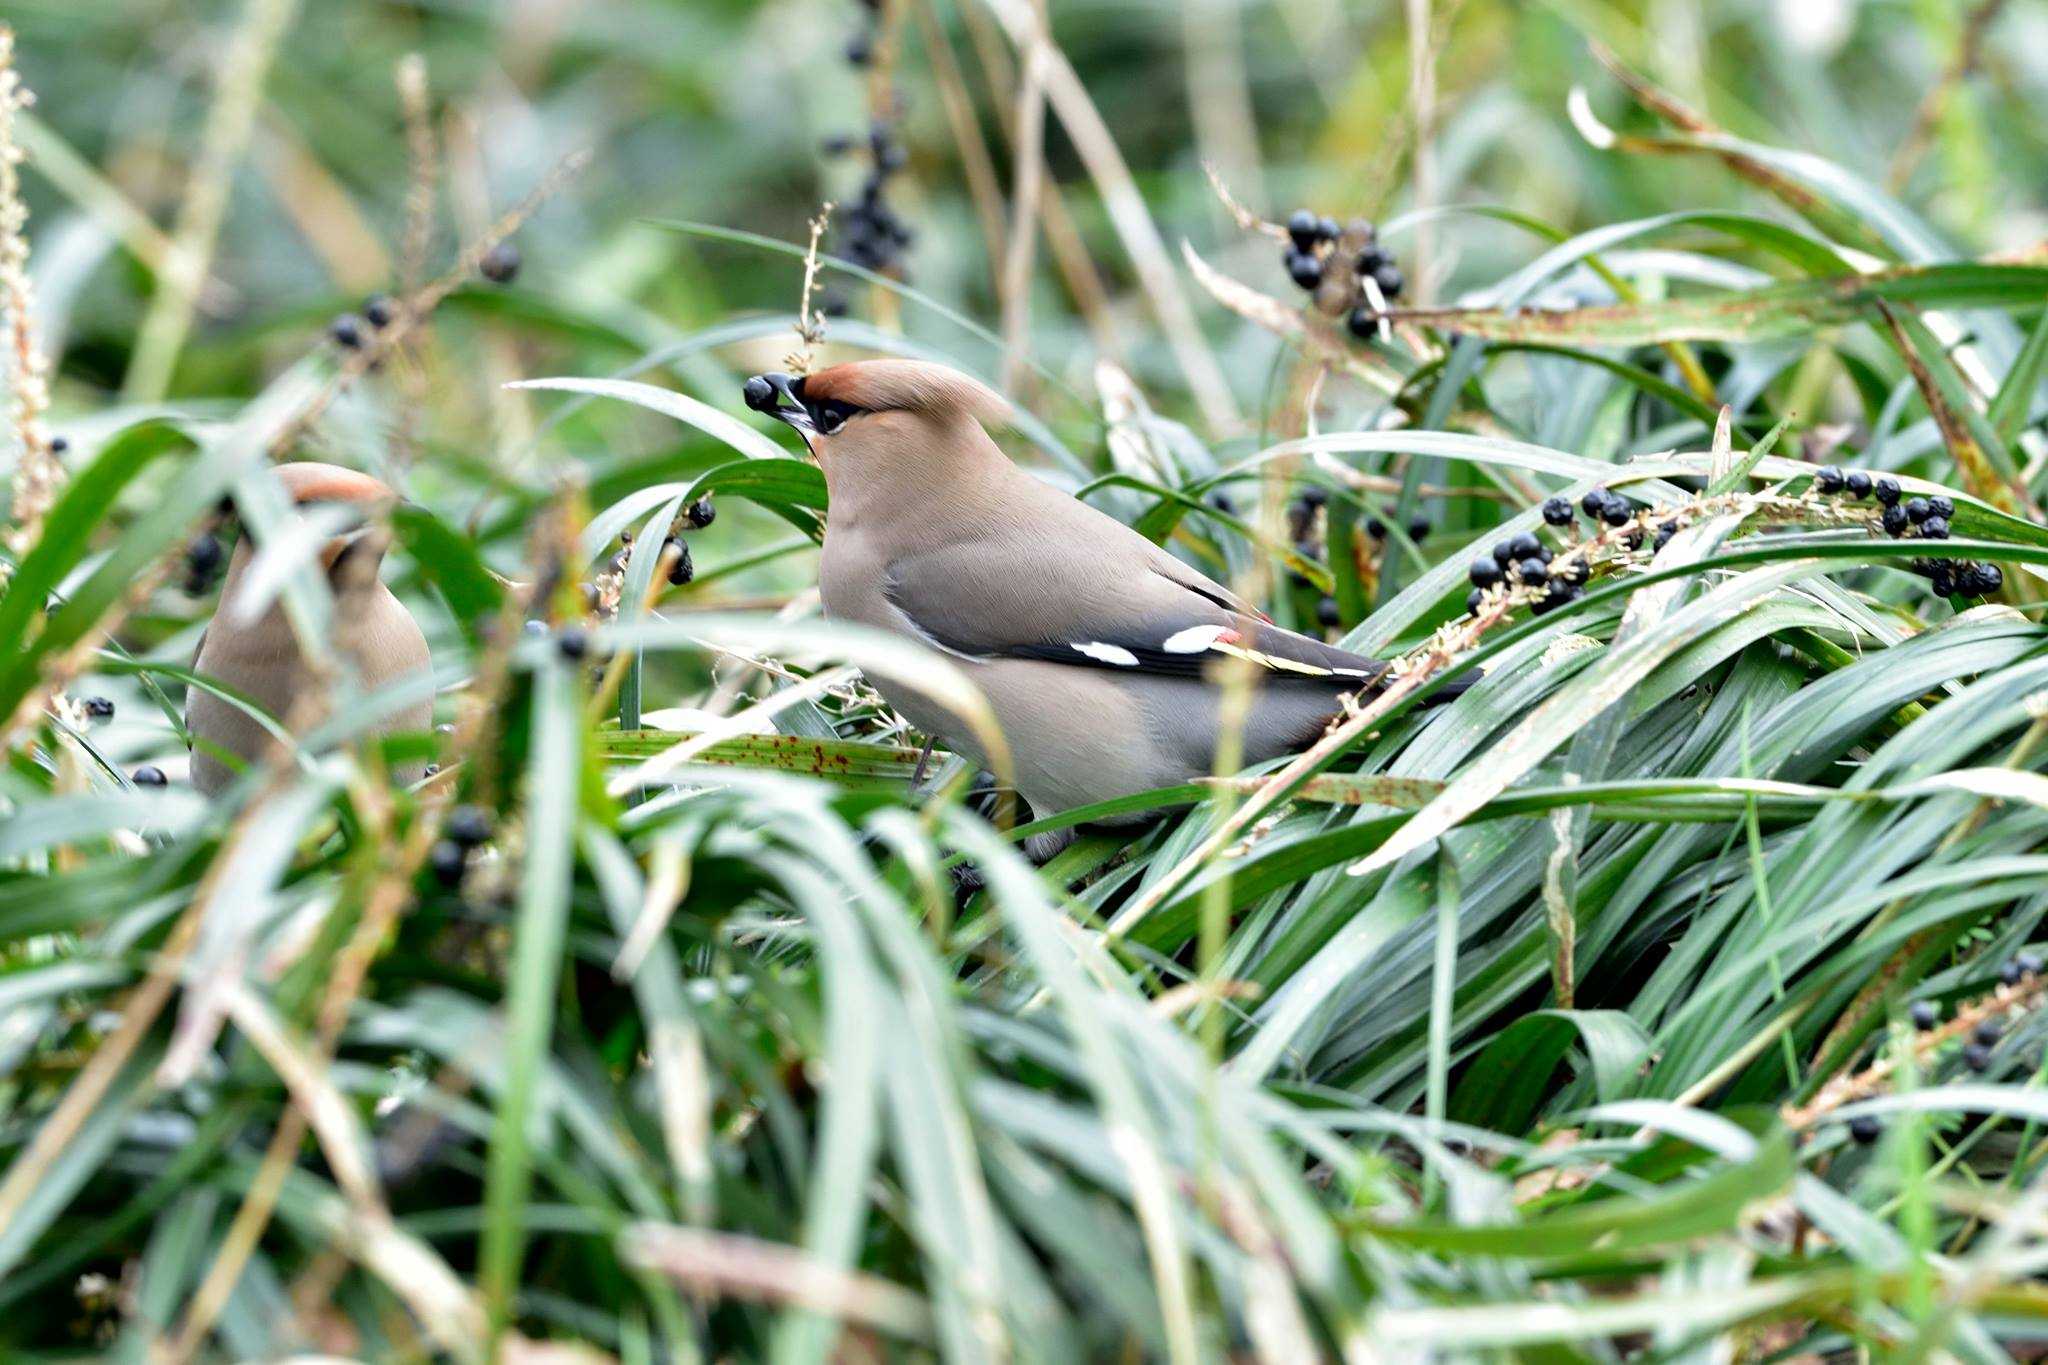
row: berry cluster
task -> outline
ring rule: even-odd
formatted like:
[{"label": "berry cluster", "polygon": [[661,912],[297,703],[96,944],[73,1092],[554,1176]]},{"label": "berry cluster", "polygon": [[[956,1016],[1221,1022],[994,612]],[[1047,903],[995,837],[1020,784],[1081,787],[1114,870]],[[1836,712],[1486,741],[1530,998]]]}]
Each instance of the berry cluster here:
[{"label": "berry cluster", "polygon": [[[1986,1069],[1990,1060],[1990,1050],[2000,1039],[2002,1031],[1997,1020],[1988,1018],[1979,1022],[1971,1031],[1971,1042],[1962,1049],[1961,1058],[1970,1071],[1981,1072]],[[2039,978],[2045,962],[2038,952],[2024,951],[2000,964],[1997,974],[2000,984],[2005,987],[2016,987]],[[1918,1000],[1909,1005],[1908,1017],[1914,1029],[1929,1033],[1940,1024],[1939,1008],[1932,1001]]]},{"label": "berry cluster", "polygon": [[[1468,576],[1473,586],[1467,598],[1467,611],[1477,612],[1491,591],[1502,588],[1510,595],[1526,589],[1532,613],[1540,615],[1564,606],[1581,597],[1593,570],[1582,545],[1560,560],[1552,548],[1533,532],[1523,532],[1499,542],[1472,562]],[[1627,499],[1601,486],[1586,492],[1579,506],[1596,528],[1622,528],[1636,517],[1636,507]],[[1560,533],[1574,527],[1577,513],[1569,499],[1553,496],[1541,506],[1544,523]],[[1678,527],[1675,519],[1656,527],[1655,548],[1661,549]],[[1641,548],[1642,532],[1637,528],[1621,538],[1630,549]]]},{"label": "berry cluster", "polygon": [[[1992,994],[1958,1009],[1955,1019],[1944,1025],[1940,1008],[1932,1000],[1915,1000],[1907,1008],[1907,1019],[1919,1036],[1913,1048],[1924,1062],[1930,1062],[1952,1043],[1961,1042],[1954,1055],[1968,1072],[1980,1074],[1989,1070],[1994,1060],[1994,1051],[2006,1032],[1998,1015],[2026,1009],[2039,1002],[2044,964],[2042,954],[2025,950],[2000,964],[1997,971],[1999,986]],[[1820,1111],[1873,1094],[1893,1071],[1891,1062],[1879,1061],[1860,1075],[1840,1077],[1828,1087],[1835,1095],[1823,1094],[1815,1105]],[[1864,1114],[1848,1121],[1849,1136],[1860,1145],[1872,1144],[1883,1132],[1879,1118]]]},{"label": "berry cluster", "polygon": [[[888,180],[907,165],[907,154],[894,129],[894,107],[877,108],[865,138],[844,134],[827,137],[820,148],[825,156],[833,159],[859,154],[868,162],[858,193],[835,226],[835,253],[866,269],[902,276],[902,254],[914,242],[915,233],[884,197]],[[844,57],[855,69],[867,69],[875,63],[883,40],[881,0],[860,0],[863,27],[848,42]],[[823,301],[822,312],[836,315],[847,311],[843,297],[829,293]],[[879,100],[883,106],[894,106],[894,95]]]},{"label": "berry cluster", "polygon": [[1348,328],[1361,339],[1370,338],[1378,328],[1382,313],[1365,285],[1369,280],[1383,302],[1390,303],[1401,294],[1405,281],[1397,264],[1377,243],[1376,226],[1361,217],[1340,228],[1334,219],[1304,209],[1295,210],[1286,223],[1288,242],[1282,261],[1293,283],[1312,294],[1317,307],[1333,316],[1346,316]]},{"label": "berry cluster", "polygon": [[[386,329],[397,318],[397,304],[389,295],[380,292],[366,297],[357,312],[339,314],[328,325],[328,337],[335,345],[346,351],[360,350],[368,341],[371,334]],[[489,282],[508,285],[517,276],[522,264],[521,252],[513,243],[506,241],[498,244],[485,253],[478,262],[479,273]]]},{"label": "berry cluster", "polygon": [[[1856,500],[1873,497],[1882,509],[1879,524],[1893,539],[1949,540],[1956,505],[1946,496],[1904,498],[1900,485],[1892,478],[1830,465],[1817,470],[1813,487],[1822,494]],[[1988,596],[2001,590],[2005,578],[1996,564],[1965,560],[1915,559],[1909,567],[1930,580],[1934,592],[1940,596]]]},{"label": "berry cluster", "polygon": [[472,851],[490,840],[492,832],[490,816],[480,806],[462,805],[451,811],[443,831],[443,837],[434,843],[429,852],[428,864],[437,881],[444,886],[455,887],[463,880]]},{"label": "berry cluster", "polygon": [[902,253],[913,243],[916,234],[885,199],[887,180],[906,165],[907,155],[889,123],[877,119],[864,140],[841,136],[827,139],[822,150],[829,156],[848,156],[858,151],[864,154],[869,166],[856,197],[837,223],[838,253],[859,266],[875,271],[900,273]]},{"label": "berry cluster", "polygon": [[[692,530],[701,530],[717,520],[719,512],[709,497],[700,497],[683,510],[676,527],[672,525],[662,540],[657,566],[666,565],[668,580],[676,588],[696,577],[696,565],[690,556],[690,543],[682,537],[682,523]],[[633,531],[617,534],[621,549],[606,565],[606,576],[584,586],[584,594],[594,612],[611,615],[618,606],[618,593],[623,585],[628,558],[633,552]]]}]

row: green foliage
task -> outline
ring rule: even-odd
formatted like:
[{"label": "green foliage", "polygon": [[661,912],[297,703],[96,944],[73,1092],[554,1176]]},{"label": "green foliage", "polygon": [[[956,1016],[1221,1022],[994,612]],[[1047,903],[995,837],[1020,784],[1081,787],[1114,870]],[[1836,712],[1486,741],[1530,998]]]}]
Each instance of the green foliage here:
[{"label": "green foliage", "polygon": [[[39,323],[52,348],[68,479],[27,552],[0,563],[0,910],[0,1351],[15,1359],[490,1359],[545,1338],[625,1361],[755,1359],[1763,1359],[1802,1353],[1995,1362],[2048,1329],[2035,1237],[2046,1161],[2041,973],[2022,964],[2048,913],[2047,268],[2040,259],[2042,19],[2013,5],[1978,36],[1940,5],[1783,7],[1442,5],[1430,202],[1418,205],[1399,6],[1051,6],[1053,34],[1137,177],[1116,185],[1082,130],[1050,137],[1044,169],[1062,207],[1031,265],[1015,455],[1306,629],[1474,681],[1459,697],[1358,720],[1320,762],[1010,823],[960,759],[932,757],[859,676],[915,673],[985,727],[958,661],[820,618],[808,593],[829,508],[821,473],[738,401],[740,379],[789,355],[806,217],[849,173],[813,170],[817,136],[864,123],[865,82],[837,60],[862,11],[805,5],[301,7],[268,71],[195,317],[162,404],[123,399],[214,92],[194,71],[244,16],[30,3],[11,16],[39,121],[24,124]],[[220,603],[180,584],[179,553],[226,494],[252,543],[289,546],[295,521],[262,470],[273,453],[359,465],[401,491],[385,575],[430,636],[441,730],[368,741],[386,698],[345,679],[302,744],[208,803],[184,781],[183,690],[195,644]],[[999,378],[1005,304],[968,184],[985,138],[1009,190],[1013,0],[965,10],[911,0],[899,9],[909,279],[827,259],[828,353],[921,355]],[[1300,304],[1269,240],[1218,212],[1203,158],[1261,215],[1370,213],[1424,306],[1369,343]],[[1466,612],[1472,559],[1599,486],[1627,494],[1656,547],[1606,537],[1589,591],[1558,611]],[[525,267],[509,286],[464,281],[373,369],[321,339],[328,317],[427,278],[579,144],[595,162],[518,230]],[[450,170],[422,259],[407,265],[405,120],[387,73],[422,52]],[[1886,538],[1873,503],[1818,491],[1830,461],[1956,504],[1948,543]],[[1264,164],[1244,165],[1172,88],[1183,64],[1200,101],[1240,66]],[[1167,269],[1201,332],[1179,336],[1155,267],[1128,256],[1134,211],[1207,270]],[[1912,562],[1930,553],[2002,567],[1989,598],[1936,599]],[[325,578],[279,549],[281,597],[308,640],[332,618]],[[1022,836],[1139,811],[1154,823],[1028,864]],[[1212,424],[1184,376],[1213,350],[1246,423]],[[431,870],[456,802],[489,826],[452,879]],[[662,535],[708,494],[688,585],[667,579]],[[1656,74],[1719,124],[1599,64],[1589,38]]]}]

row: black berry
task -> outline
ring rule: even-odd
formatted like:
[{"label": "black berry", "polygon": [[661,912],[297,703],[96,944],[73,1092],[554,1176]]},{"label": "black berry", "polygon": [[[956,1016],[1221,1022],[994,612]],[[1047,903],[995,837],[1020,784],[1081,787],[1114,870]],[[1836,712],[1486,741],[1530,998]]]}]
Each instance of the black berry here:
[{"label": "black berry", "polygon": [[1543,561],[1532,556],[1517,562],[1516,570],[1525,581],[1533,584],[1543,582],[1547,577],[1547,568]]},{"label": "black berry", "polygon": [[711,497],[707,495],[689,504],[684,513],[685,518],[693,528],[701,530],[713,524],[716,516],[716,510]]},{"label": "black berry", "polygon": [[844,55],[847,62],[854,67],[861,68],[868,66],[873,60],[873,46],[871,38],[866,33],[860,33],[849,39],[844,50]]},{"label": "black berry", "polygon": [[62,455],[70,449],[70,441],[64,435],[54,435],[49,439],[48,446],[51,453],[55,455]]},{"label": "black berry", "polygon": [[1317,612],[1318,624],[1327,629],[1337,627],[1342,620],[1339,605],[1333,596],[1326,595],[1318,601]]},{"label": "black berry", "polygon": [[522,264],[522,257],[517,247],[509,242],[502,242],[488,250],[479,263],[480,272],[486,280],[499,284],[508,284],[517,276]]},{"label": "black berry", "polygon": [[456,806],[450,813],[445,828],[447,839],[465,848],[471,848],[487,842],[491,835],[491,818],[482,807],[470,804]]},{"label": "black berry", "polygon": [[1389,260],[1377,267],[1373,273],[1375,280],[1384,296],[1390,300],[1400,296],[1405,283],[1403,275],[1399,268]]},{"label": "black berry", "polygon": [[1881,1124],[1875,1116],[1861,1115],[1849,1121],[1848,1130],[1853,1140],[1860,1145],[1871,1145],[1881,1136]]},{"label": "black berry", "polygon": [[2024,972],[2017,960],[2009,959],[1999,965],[1998,976],[2001,983],[2009,986],[2018,984],[2023,978]]},{"label": "black berry", "polygon": [[1483,589],[1475,587],[1469,591],[1466,601],[1466,609],[1468,614],[1477,612],[1482,602],[1484,595]]},{"label": "black berry", "polygon": [[1955,505],[1951,499],[1944,495],[1934,495],[1927,500],[1932,515],[1947,519],[1953,519],[1955,512]]},{"label": "black berry", "polygon": [[1922,538],[1940,540],[1949,538],[1951,533],[1949,521],[1944,516],[1932,515],[1920,524],[1920,534]]},{"label": "black berry", "polygon": [[1432,529],[1432,524],[1426,516],[1418,515],[1410,519],[1407,528],[1409,538],[1413,541],[1419,542],[1427,538]]},{"label": "black berry", "polygon": [[1915,497],[1907,500],[1903,505],[1910,521],[1916,524],[1923,522],[1933,514],[1931,505],[1926,498]]},{"label": "black berry", "polygon": [[1602,506],[1601,517],[1609,526],[1618,527],[1626,524],[1633,515],[1633,506],[1626,500],[1619,497],[1612,497]]},{"label": "black berry", "polygon": [[143,765],[132,771],[131,778],[134,785],[148,787],[163,787],[167,785],[167,778],[161,768],[154,765]]},{"label": "black berry", "polygon": [[446,887],[454,887],[461,882],[466,868],[467,850],[453,839],[442,839],[435,842],[429,851],[429,866],[436,880]]},{"label": "black berry", "polygon": [[364,301],[361,311],[364,319],[374,328],[381,330],[392,322],[395,316],[395,309],[391,299],[383,293],[371,296]]},{"label": "black berry", "polygon": [[1583,495],[1580,505],[1585,514],[1591,519],[1597,521],[1601,519],[1603,510],[1612,495],[1603,487],[1595,487]]},{"label": "black berry", "polygon": [[588,637],[585,631],[576,627],[569,627],[562,630],[556,638],[557,648],[562,657],[573,661],[582,659],[588,653],[589,645]]},{"label": "black berry", "polygon": [[1847,473],[1844,480],[1848,494],[1852,497],[1859,499],[1868,496],[1872,489],[1872,479],[1866,471],[1854,470]]},{"label": "black berry", "polygon": [[671,538],[664,547],[673,547],[674,556],[668,571],[668,580],[671,585],[682,586],[692,581],[694,574],[694,564],[688,544],[680,538]]},{"label": "black berry", "polygon": [[1953,595],[1956,587],[1951,566],[1946,561],[1938,561],[1932,567],[1929,574],[1931,590],[1936,596],[1945,597]]},{"label": "black berry", "polygon": [[1843,489],[1845,482],[1844,472],[1838,467],[1830,465],[1821,468],[1815,476],[1815,485],[1822,493],[1837,493]]},{"label": "black berry", "polygon": [[1309,253],[1291,249],[1284,258],[1285,267],[1292,281],[1299,287],[1309,290],[1316,288],[1321,282],[1323,270],[1321,261]]},{"label": "black berry", "polygon": [[1491,548],[1490,552],[1496,563],[1504,569],[1517,559],[1512,540],[1504,540],[1497,543]]},{"label": "black berry", "polygon": [[1519,560],[1529,558],[1540,557],[1544,547],[1538,538],[1532,533],[1522,532],[1511,538],[1508,543],[1512,558]]},{"label": "black berry", "polygon": [[1987,1047],[1995,1045],[2001,1037],[2001,1030],[1997,1021],[1988,1019],[1979,1023],[1973,1030],[1973,1037],[1976,1042]]},{"label": "black berry", "polygon": [[223,548],[218,538],[209,533],[198,536],[188,545],[186,552],[187,567],[195,574],[210,574],[218,568],[224,556]]},{"label": "black berry", "polygon": [[1340,234],[1340,228],[1335,219],[1326,215],[1317,219],[1316,234],[1317,240],[1321,242],[1333,242],[1337,240]]},{"label": "black berry", "polygon": [[1889,508],[1899,503],[1901,496],[1901,488],[1896,480],[1888,476],[1881,476],[1874,480],[1872,488],[1879,503]]},{"label": "black berry", "polygon": [[1502,576],[1501,568],[1493,556],[1489,554],[1476,557],[1471,563],[1468,576],[1474,586],[1480,588],[1488,587],[1500,581]]},{"label": "black berry", "polygon": [[2015,959],[2025,976],[2036,976],[2043,970],[2043,960],[2040,954],[2030,951],[2025,951],[2018,954]]},{"label": "black berry", "polygon": [[1562,497],[1551,497],[1542,504],[1542,517],[1547,524],[1558,527],[1569,526],[1573,519],[1573,510],[1570,502]]},{"label": "black berry", "polygon": [[343,314],[333,319],[328,328],[329,337],[338,345],[349,350],[359,349],[363,343],[363,337],[360,320],[353,314]]},{"label": "black berry", "polygon": [[1368,340],[1376,335],[1381,315],[1369,306],[1359,305],[1351,310],[1347,317],[1346,324],[1349,331],[1356,337],[1362,340]]},{"label": "black berry", "polygon": [[113,717],[116,710],[114,702],[110,699],[103,696],[94,696],[84,699],[83,708],[88,717],[97,720],[105,720]]},{"label": "black berry", "polygon": [[1286,225],[1290,239],[1297,250],[1305,253],[1311,251],[1317,242],[1319,233],[1319,221],[1317,216],[1308,209],[1302,208],[1294,211],[1290,216]]},{"label": "black berry", "polygon": [[1962,1060],[1971,1071],[1980,1073],[1988,1069],[1991,1059],[1990,1049],[1982,1044],[1972,1043],[1962,1049]]},{"label": "black berry", "polygon": [[1902,536],[1910,525],[1909,516],[1905,509],[1894,504],[1885,507],[1882,516],[1882,527],[1893,539]]},{"label": "black berry", "polygon": [[1939,1018],[1939,1011],[1932,1002],[1924,1000],[1912,1002],[1908,1011],[1909,1020],[1916,1029],[1924,1031],[1935,1027]]}]

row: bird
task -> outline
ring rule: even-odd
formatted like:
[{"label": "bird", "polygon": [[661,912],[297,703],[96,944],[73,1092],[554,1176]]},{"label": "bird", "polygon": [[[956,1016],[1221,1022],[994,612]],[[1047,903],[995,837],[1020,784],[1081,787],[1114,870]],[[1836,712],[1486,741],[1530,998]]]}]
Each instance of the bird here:
[{"label": "bird", "polygon": [[[825,616],[909,638],[952,658],[984,694],[1010,749],[1016,788],[1039,818],[1127,795],[1183,784],[1215,772],[1221,693],[1214,666],[1228,657],[1250,662],[1258,685],[1241,731],[1241,758],[1248,766],[1313,744],[1350,695],[1379,686],[1390,665],[1276,626],[1263,613],[1113,517],[1030,474],[1011,461],[987,432],[1008,420],[1008,402],[974,377],[938,363],[886,357],[848,362],[799,377],[772,371],[745,381],[744,403],[800,431],[825,476],[829,502],[818,578]],[[882,696],[917,729],[987,766],[989,758],[964,720],[899,680],[875,679]],[[1041,863],[1075,837],[1072,827],[1025,841],[1028,854]],[[1139,823],[1158,812],[1105,823]]]},{"label": "bird", "polygon": [[[389,540],[379,526],[367,525],[325,541],[317,557],[335,597],[330,643],[339,665],[351,670],[365,692],[430,671],[430,652],[423,632],[407,608],[376,576]],[[236,607],[255,556],[246,535],[234,551],[220,595],[221,609],[202,635],[193,665],[195,672],[249,697],[279,721],[289,721],[301,700],[320,685],[281,603],[274,601],[252,620],[237,619]],[[191,773],[195,787],[210,797],[229,788],[235,770],[218,756],[220,751],[253,765],[273,743],[270,732],[238,705],[197,686],[188,692],[185,724],[192,750]],[[368,511],[397,502],[393,489],[369,475],[331,464],[295,461],[273,470],[291,503],[300,508],[330,502]],[[428,729],[433,715],[430,694],[382,716],[372,733]],[[420,764],[398,776],[416,780],[424,767]]]}]

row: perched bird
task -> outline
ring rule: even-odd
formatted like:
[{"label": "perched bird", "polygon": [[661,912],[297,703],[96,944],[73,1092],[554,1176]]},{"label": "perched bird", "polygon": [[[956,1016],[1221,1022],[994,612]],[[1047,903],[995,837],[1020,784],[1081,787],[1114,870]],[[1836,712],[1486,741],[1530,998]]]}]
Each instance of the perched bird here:
[{"label": "perched bird", "polygon": [[[341,665],[351,668],[365,691],[430,670],[429,650],[421,630],[407,609],[376,577],[388,541],[377,528],[364,527],[326,541],[318,554],[336,598],[330,643]],[[274,717],[284,722],[317,681],[281,604],[274,602],[252,621],[235,618],[236,603],[254,556],[246,536],[234,551],[220,598],[221,610],[201,638],[194,670],[252,698]],[[219,793],[233,781],[234,771],[209,751],[209,745],[252,764],[265,753],[272,740],[264,726],[235,704],[196,687],[188,695],[186,726],[193,742],[192,774],[195,785],[208,796]],[[333,465],[307,462],[281,465],[274,471],[295,506],[340,502],[367,509],[396,500],[392,489],[368,475]],[[430,696],[384,717],[377,732],[429,728],[433,712]]]},{"label": "perched bird", "polygon": [[[1277,627],[1251,606],[1123,524],[1014,466],[983,428],[1007,420],[1008,405],[981,382],[938,364],[883,358],[844,364],[801,378],[775,373],[754,376],[743,391],[747,404],[798,429],[821,464],[831,501],[819,577],[826,614],[912,638],[956,658],[986,696],[1012,751],[1018,789],[1039,817],[1213,773],[1220,695],[1211,667],[1226,655],[1256,664],[1258,688],[1242,732],[1242,758],[1249,764],[1306,747],[1340,709],[1343,694],[1372,689],[1388,666]],[[969,728],[947,709],[899,684],[883,682],[883,694],[916,727],[986,764]],[[1065,834],[1032,845],[1033,857],[1046,857],[1072,836]]]}]

